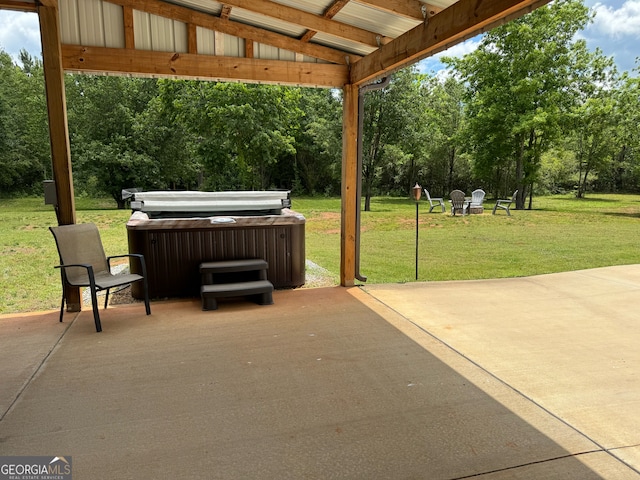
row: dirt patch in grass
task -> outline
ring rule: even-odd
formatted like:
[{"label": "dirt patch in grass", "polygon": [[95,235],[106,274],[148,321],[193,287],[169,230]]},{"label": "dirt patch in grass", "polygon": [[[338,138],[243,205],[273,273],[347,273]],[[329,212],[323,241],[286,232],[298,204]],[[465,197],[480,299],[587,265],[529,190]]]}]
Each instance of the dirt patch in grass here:
[{"label": "dirt patch in grass", "polygon": [[40,251],[33,247],[8,246],[2,249],[2,254],[14,254],[31,255],[35,255]]},{"label": "dirt patch in grass", "polygon": [[322,212],[318,217],[318,219],[323,220],[339,220],[341,217],[340,213],[334,212]]}]

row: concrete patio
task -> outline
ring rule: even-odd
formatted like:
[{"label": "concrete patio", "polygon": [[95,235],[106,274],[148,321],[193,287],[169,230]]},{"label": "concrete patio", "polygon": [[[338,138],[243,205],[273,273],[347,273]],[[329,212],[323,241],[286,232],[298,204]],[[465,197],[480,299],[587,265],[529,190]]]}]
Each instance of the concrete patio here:
[{"label": "concrete patio", "polygon": [[218,311],[203,312],[197,300],[154,302],[148,318],[142,305],[116,306],[102,312],[103,333],[95,333],[91,311],[65,315],[65,323],[58,323],[58,311],[0,317],[0,455],[71,455],[74,479],[332,479],[635,479],[640,476],[640,264],[514,279],[375,285],[349,289],[338,287],[276,291],[271,307],[242,302],[221,303]]}]

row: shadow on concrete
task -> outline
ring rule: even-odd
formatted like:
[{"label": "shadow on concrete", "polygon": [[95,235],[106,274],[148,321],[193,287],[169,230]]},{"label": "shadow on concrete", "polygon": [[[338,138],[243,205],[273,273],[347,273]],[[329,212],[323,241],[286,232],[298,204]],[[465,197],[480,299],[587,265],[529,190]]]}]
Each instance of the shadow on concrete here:
[{"label": "shadow on concrete", "polygon": [[218,479],[349,478],[360,479],[563,478],[589,479],[606,478],[591,467],[603,453],[594,443],[423,332],[406,325],[393,313],[370,308],[364,294],[337,287],[276,292],[272,307],[232,302],[213,312],[201,312],[199,301],[157,302],[152,305],[152,316],[146,317],[137,305],[110,308],[103,316],[103,333],[95,333],[90,310],[59,325],[56,313],[0,318],[3,345],[1,374],[3,415],[0,424],[0,455],[71,455],[76,478],[201,478]]}]

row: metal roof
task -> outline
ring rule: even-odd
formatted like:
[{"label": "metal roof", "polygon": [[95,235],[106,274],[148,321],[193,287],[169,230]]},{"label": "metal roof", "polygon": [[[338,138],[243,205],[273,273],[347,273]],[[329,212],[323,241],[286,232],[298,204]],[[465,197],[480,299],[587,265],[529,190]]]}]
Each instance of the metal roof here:
[{"label": "metal roof", "polygon": [[[123,10],[123,2],[103,0],[60,0],[61,34],[63,44],[123,48],[124,37]],[[332,17],[331,23],[353,27],[370,33],[373,39],[379,37],[380,41],[396,38],[421,23],[422,19],[411,18],[356,1],[349,1]],[[134,8],[135,47],[141,50],[187,52],[187,26],[184,22],[145,12],[145,8]],[[244,8],[232,6],[227,13],[227,23],[246,25],[272,32],[297,40],[310,30],[293,20],[288,21]],[[377,45],[350,38],[348,31],[343,37],[327,32],[319,31],[309,39],[309,43],[326,46],[349,55],[365,56],[376,49]],[[235,57],[244,56],[237,46],[245,44],[244,38],[228,34],[220,46],[213,46],[216,31],[200,27],[197,35],[200,47],[210,52],[216,51],[218,55]],[[271,3],[323,18],[324,13],[336,2],[332,0],[317,1],[305,0],[277,0]],[[154,2],[159,4],[166,3],[220,17],[224,4],[209,0],[173,0],[169,2]],[[254,41],[254,58],[281,58],[285,49],[276,47],[277,52],[264,47],[262,42]],[[454,4],[453,0],[439,1],[441,8]],[[428,8],[427,3],[419,2]],[[287,11],[283,14],[296,13]]]},{"label": "metal roof", "polygon": [[339,86],[349,83],[360,84],[433,54],[508,19],[517,17],[543,4],[549,0],[232,0],[221,2],[210,0],[0,0],[0,8],[29,9],[37,10],[39,5],[49,8],[58,6],[63,67],[68,70],[234,80],[273,83],[288,83],[324,86]]}]

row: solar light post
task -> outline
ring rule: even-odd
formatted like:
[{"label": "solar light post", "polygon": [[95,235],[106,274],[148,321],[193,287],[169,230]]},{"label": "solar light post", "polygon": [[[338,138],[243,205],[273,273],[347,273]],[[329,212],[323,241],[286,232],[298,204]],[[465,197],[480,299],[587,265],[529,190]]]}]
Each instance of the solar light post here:
[{"label": "solar light post", "polygon": [[416,183],[412,190],[412,195],[416,203],[416,234],[415,257],[415,279],[418,280],[418,258],[419,260],[418,251],[419,227],[419,202],[421,195],[421,187],[416,181]]}]

